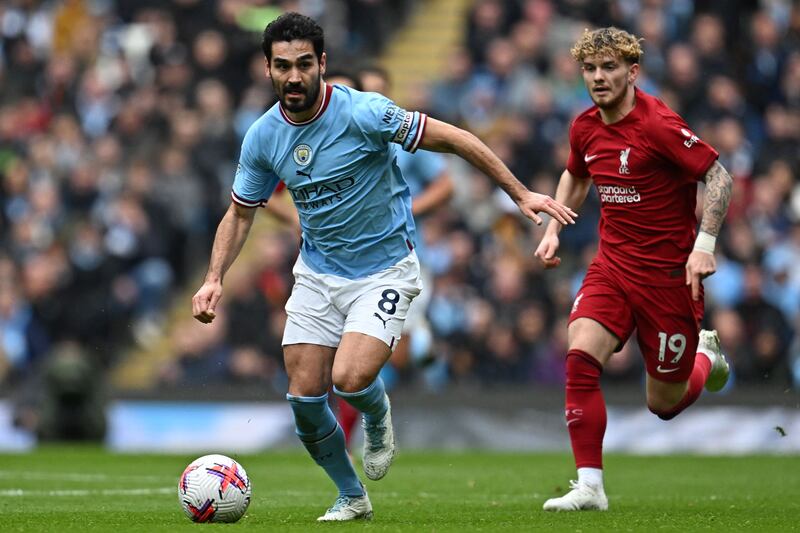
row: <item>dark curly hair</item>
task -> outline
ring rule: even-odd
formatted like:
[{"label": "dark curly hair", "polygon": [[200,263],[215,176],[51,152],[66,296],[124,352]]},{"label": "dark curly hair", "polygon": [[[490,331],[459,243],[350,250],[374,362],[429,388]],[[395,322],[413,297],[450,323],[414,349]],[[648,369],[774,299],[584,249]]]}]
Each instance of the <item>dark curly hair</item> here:
[{"label": "dark curly hair", "polygon": [[274,42],[289,42],[293,40],[307,40],[312,43],[317,59],[321,58],[324,48],[324,36],[322,28],[312,19],[304,15],[294,12],[286,12],[268,24],[263,32],[262,43],[262,49],[267,60],[271,62],[272,51],[271,47]]}]

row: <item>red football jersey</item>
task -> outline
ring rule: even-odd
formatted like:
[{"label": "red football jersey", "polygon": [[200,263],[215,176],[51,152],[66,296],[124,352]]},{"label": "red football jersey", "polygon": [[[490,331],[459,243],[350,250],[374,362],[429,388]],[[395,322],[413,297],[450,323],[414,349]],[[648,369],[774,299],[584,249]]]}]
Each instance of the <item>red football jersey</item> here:
[{"label": "red football jersey", "polygon": [[695,135],[681,117],[656,98],[636,88],[634,109],[621,120],[613,124],[603,124],[598,107],[593,107],[577,116],[570,129],[570,152],[567,168],[575,177],[591,177],[601,199],[601,216],[599,226],[600,244],[596,260],[622,273],[630,280],[638,283],[662,286],[676,286],[685,283],[685,264],[695,239],[697,222],[695,214],[697,181],[701,180],[718,156],[716,150]]}]

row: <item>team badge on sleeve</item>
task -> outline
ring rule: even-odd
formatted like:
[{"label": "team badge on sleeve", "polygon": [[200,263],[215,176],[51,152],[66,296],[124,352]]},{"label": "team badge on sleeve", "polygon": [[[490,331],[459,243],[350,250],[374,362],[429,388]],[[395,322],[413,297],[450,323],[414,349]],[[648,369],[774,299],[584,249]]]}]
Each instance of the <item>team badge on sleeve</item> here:
[{"label": "team badge on sleeve", "polygon": [[311,160],[313,154],[312,150],[310,146],[306,144],[300,144],[295,147],[293,151],[293,158],[296,163],[301,166],[305,166],[309,164]]}]

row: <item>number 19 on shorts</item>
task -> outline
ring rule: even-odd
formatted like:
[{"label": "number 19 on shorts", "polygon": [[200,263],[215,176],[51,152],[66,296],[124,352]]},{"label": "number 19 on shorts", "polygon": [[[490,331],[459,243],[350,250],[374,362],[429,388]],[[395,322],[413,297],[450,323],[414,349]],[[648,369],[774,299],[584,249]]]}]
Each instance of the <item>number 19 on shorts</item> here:
[{"label": "number 19 on shorts", "polygon": [[673,364],[677,363],[683,355],[686,347],[686,338],[683,334],[677,333],[670,336],[665,332],[659,332],[659,354],[658,358],[659,362],[664,362],[665,360],[667,348],[674,356],[669,362]]}]

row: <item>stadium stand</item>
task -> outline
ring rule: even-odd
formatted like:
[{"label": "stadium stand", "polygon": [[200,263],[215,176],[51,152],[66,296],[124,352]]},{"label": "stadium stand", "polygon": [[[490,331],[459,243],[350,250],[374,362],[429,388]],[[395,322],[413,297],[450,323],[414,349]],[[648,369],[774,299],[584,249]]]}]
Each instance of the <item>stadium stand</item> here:
[{"label": "stadium stand", "polygon": [[[115,383],[154,391],[196,385],[250,384],[285,392],[279,342],[298,239],[290,232],[266,221],[249,245],[248,256],[226,281],[225,309],[211,327],[191,320],[188,294],[205,264],[216,225],[226,206],[242,134],[274,100],[264,76],[258,33],[268,18],[284,9],[300,9],[325,23],[333,65],[381,57],[395,65],[401,45],[387,39],[391,28],[371,21],[412,22],[434,33],[426,17],[414,17],[414,2],[341,0],[332,2],[197,1],[38,1],[7,2],[0,10],[0,237],[0,376],[7,387],[22,388],[63,341],[78,340],[86,356],[115,376]],[[718,272],[707,280],[707,326],[717,328],[735,369],[734,387],[742,383],[800,388],[800,51],[800,7],[790,2],[737,1],[735,9],[712,2],[581,2],[570,0],[477,0],[466,5],[459,45],[442,52],[436,74],[411,72],[398,88],[401,98],[434,116],[463,125],[485,139],[521,179],[537,190],[552,193],[567,156],[566,132],[571,119],[589,103],[568,47],[583,28],[615,24],[644,37],[643,86],[681,113],[701,136],[719,149],[721,160],[735,177],[735,194],[718,250]],[[422,371],[403,369],[401,386],[442,390],[452,385],[553,384],[562,382],[566,316],[594,246],[599,204],[592,196],[583,207],[579,224],[562,233],[563,266],[544,273],[532,255],[540,235],[483,177],[453,163],[456,194],[453,202],[427,218],[421,231],[437,281],[429,316],[435,335],[435,361]],[[643,373],[636,345],[628,345],[607,368],[608,379],[636,383]],[[159,354],[147,367],[128,367],[131,350]],[[404,62],[421,53],[419,47],[407,46]],[[409,25],[405,39],[420,40]]]}]

